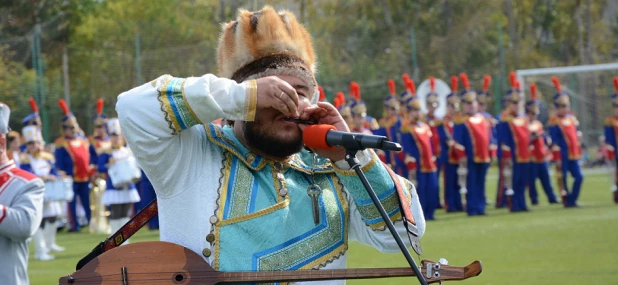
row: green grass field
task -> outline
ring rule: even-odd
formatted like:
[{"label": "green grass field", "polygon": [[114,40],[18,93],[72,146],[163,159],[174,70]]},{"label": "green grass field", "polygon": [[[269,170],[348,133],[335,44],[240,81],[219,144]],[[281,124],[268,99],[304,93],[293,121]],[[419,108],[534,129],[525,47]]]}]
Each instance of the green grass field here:
[{"label": "green grass field", "polygon": [[[426,233],[422,239],[424,254],[421,258],[435,260],[446,258],[450,265],[462,266],[479,259],[483,264],[483,272],[480,276],[467,280],[462,284],[618,284],[618,205],[614,205],[611,199],[607,174],[595,170],[587,171],[579,203],[582,208],[566,209],[559,205],[548,205],[544,195],[540,193],[541,205],[532,207],[532,212],[512,214],[503,209],[498,210],[489,207],[488,216],[469,218],[463,214],[448,214],[438,211],[437,221],[428,223]],[[66,252],[56,254],[56,260],[45,262],[33,261],[32,254],[29,269],[31,284],[56,284],[59,276],[70,274],[74,270],[76,262],[106,237],[101,235],[59,233],[58,244],[69,248]],[[402,254],[383,254],[363,245],[352,243],[349,248],[349,268],[407,266]],[[419,284],[411,278],[382,279],[350,281],[347,284]],[[158,231],[140,230],[131,242],[158,240]],[[494,199],[496,184],[495,173],[491,172],[487,181],[488,197]]]}]

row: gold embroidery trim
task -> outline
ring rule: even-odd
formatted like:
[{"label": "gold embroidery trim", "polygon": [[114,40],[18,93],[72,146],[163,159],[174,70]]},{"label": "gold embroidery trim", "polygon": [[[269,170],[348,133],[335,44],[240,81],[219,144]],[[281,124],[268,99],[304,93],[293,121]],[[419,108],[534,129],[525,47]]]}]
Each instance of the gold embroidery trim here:
[{"label": "gold embroidery trim", "polygon": [[256,114],[257,96],[257,84],[256,80],[250,80],[246,82],[246,88],[245,108],[246,120],[249,121],[254,121],[255,119]]}]

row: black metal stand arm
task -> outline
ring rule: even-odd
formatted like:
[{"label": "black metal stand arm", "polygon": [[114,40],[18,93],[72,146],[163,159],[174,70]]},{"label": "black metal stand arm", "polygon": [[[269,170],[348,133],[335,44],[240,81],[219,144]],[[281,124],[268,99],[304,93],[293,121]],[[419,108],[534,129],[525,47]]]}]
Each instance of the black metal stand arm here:
[{"label": "black metal stand arm", "polygon": [[362,170],[355,153],[361,149],[353,149],[355,150],[348,149],[346,153],[345,160],[353,170],[354,169],[366,189],[374,204],[380,213],[385,223],[410,266],[413,270],[421,285],[427,285],[428,283],[422,275],[419,269],[402,240],[398,233],[384,208]]}]

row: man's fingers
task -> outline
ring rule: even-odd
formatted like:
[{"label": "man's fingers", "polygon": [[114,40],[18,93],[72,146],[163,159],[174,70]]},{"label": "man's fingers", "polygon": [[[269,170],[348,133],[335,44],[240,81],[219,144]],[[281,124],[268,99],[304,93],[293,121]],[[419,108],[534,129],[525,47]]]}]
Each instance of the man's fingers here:
[{"label": "man's fingers", "polygon": [[278,95],[275,95],[276,99],[275,100],[280,102],[284,104],[287,107],[285,107],[288,111],[283,113],[290,115],[288,116],[292,116],[297,117],[298,115],[298,101],[295,103],[291,96],[287,93],[281,90],[279,92],[278,90]]}]

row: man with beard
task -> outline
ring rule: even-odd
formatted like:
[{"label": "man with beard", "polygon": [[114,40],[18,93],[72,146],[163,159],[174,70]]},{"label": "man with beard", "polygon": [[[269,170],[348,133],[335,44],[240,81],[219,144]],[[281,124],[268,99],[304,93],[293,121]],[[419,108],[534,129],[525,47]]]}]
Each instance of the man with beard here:
[{"label": "man with beard", "polygon": [[[386,252],[395,252],[399,250],[360,181],[344,160],[345,149],[338,147],[328,150],[315,150],[315,156],[303,148],[302,132],[306,125],[286,121],[286,117],[314,118],[321,124],[331,124],[341,131],[349,131],[349,127],[331,104],[317,101],[317,86],[314,75],[316,62],[310,36],[290,12],[277,12],[268,6],[258,12],[240,11],[237,20],[223,25],[218,50],[218,77],[210,74],[195,78],[177,78],[167,75],[121,94],[116,107],[127,141],[156,190],[158,199],[161,240],[176,243],[201,254],[217,271],[261,271],[345,268],[348,238],[364,243]],[[415,226],[410,229],[424,233],[425,223],[414,186],[405,179],[395,176],[396,181],[405,187],[396,187],[388,172],[372,150],[357,152],[360,163],[400,234],[405,233],[398,197],[404,192],[404,213],[410,206]],[[225,118],[229,125],[222,127],[207,123],[219,117]],[[345,284],[340,280],[320,284]]]}]

